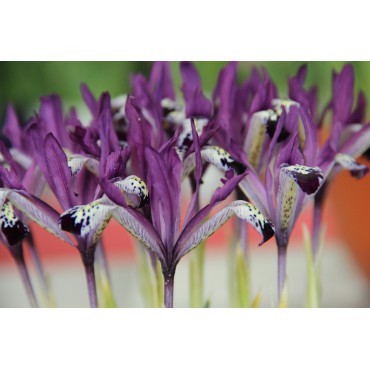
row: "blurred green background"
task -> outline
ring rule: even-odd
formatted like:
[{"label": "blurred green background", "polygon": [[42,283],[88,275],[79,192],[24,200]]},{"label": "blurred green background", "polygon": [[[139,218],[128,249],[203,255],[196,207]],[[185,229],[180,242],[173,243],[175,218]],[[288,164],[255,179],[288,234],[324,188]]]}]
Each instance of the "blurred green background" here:
[{"label": "blurred green background", "polygon": [[[107,89],[113,97],[129,91],[129,75],[140,72],[146,75],[150,72],[152,62],[0,62],[0,118],[3,123],[6,106],[10,102],[14,104],[22,119],[27,119],[38,107],[38,97],[54,93],[60,94],[67,108],[71,105],[79,105],[82,101],[79,86],[81,82],[86,82],[96,95]],[[280,94],[283,98],[287,93],[287,77],[294,75],[301,64],[306,62],[241,62],[239,68],[239,75],[240,81],[248,76],[253,65],[266,67],[279,89]],[[332,69],[339,70],[345,62],[308,62],[308,72],[307,85],[319,84],[320,107],[323,107],[329,98],[330,94]],[[195,62],[201,73],[204,89],[210,95],[215,84],[219,71],[227,62]],[[362,88],[370,97],[370,62],[353,62],[356,74],[356,89]],[[180,84],[178,62],[172,62],[172,67],[175,83],[179,90]]]}]

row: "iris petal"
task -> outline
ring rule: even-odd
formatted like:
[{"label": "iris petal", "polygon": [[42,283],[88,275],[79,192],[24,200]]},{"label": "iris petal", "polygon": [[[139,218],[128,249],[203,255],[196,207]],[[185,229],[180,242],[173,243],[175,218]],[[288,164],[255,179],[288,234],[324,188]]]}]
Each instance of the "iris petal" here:
[{"label": "iris petal", "polygon": [[10,246],[14,245],[22,240],[29,234],[29,230],[27,226],[22,222],[20,220],[15,213],[12,204],[9,202],[4,202],[0,210],[0,228],[1,232],[4,236]]},{"label": "iris petal", "polygon": [[349,155],[341,153],[338,153],[335,158],[335,162],[340,165],[344,168],[350,171],[351,175],[359,179],[363,178],[368,172],[369,168],[365,165],[359,163],[353,158]]},{"label": "iris petal", "polygon": [[220,211],[196,230],[192,236],[188,240],[182,250],[181,256],[185,255],[210,236],[230,219],[234,215],[249,223],[261,234],[263,238],[259,245],[261,245],[271,238],[275,232],[275,227],[261,212],[261,211],[252,204],[244,201],[235,201]]},{"label": "iris petal", "polygon": [[[124,192],[128,198],[128,204],[135,208],[140,208],[149,203],[149,194],[147,186],[143,180],[136,176],[133,175],[128,177],[121,181],[118,181],[114,183],[120,190]],[[139,204],[136,199],[129,195],[133,195],[140,198]]]},{"label": "iris petal", "polygon": [[279,180],[279,186],[277,198],[277,220],[280,220],[279,228],[286,236],[289,235],[295,221],[297,212],[296,211],[299,198],[299,188],[308,195],[313,194],[316,192],[322,183],[324,177],[322,171],[319,167],[309,167],[297,164],[290,166],[282,163]]},{"label": "iris petal", "polygon": [[104,204],[101,199],[100,199],[86,205],[72,207],[60,215],[59,222],[61,229],[78,235],[86,240],[86,244],[90,246],[96,243],[100,237],[112,217],[112,211],[116,206]]},{"label": "iris petal", "polygon": [[[201,156],[202,160],[209,163],[213,165],[220,170],[225,172],[231,170],[238,174],[244,173],[246,169],[245,165],[235,160],[228,152],[221,148],[217,146],[209,146],[205,147],[201,150]],[[193,153],[187,156],[183,162],[182,179],[184,179],[194,170],[195,166],[195,154]]]}]

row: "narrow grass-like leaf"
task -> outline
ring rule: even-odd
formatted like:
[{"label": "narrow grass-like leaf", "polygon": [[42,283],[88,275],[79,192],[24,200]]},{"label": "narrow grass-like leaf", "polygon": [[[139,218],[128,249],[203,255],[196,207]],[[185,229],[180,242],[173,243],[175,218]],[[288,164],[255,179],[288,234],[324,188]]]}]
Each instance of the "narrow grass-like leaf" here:
[{"label": "narrow grass-like leaf", "polygon": [[190,256],[190,307],[195,308],[199,308],[204,307],[203,297],[204,293],[204,268],[205,246],[205,241],[203,241],[193,252]]},{"label": "narrow grass-like leaf", "polygon": [[239,243],[236,250],[236,269],[237,281],[236,279],[237,287],[237,292],[238,306],[242,308],[246,308],[250,306],[250,282],[249,268],[247,260],[243,250]]},{"label": "narrow grass-like leaf", "polygon": [[316,269],[313,256],[312,249],[312,245],[310,235],[306,224],[303,224],[302,226],[304,243],[306,255],[307,267],[307,274],[308,282],[306,302],[306,306],[311,308],[315,308],[319,307],[318,285],[317,282]]}]

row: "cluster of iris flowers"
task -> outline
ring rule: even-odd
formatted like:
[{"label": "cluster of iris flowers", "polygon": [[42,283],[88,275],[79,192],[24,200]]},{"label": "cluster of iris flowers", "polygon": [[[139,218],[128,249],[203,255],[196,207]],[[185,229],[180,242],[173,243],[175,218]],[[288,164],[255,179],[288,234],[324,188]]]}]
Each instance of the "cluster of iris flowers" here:
[{"label": "cluster of iris flowers", "polygon": [[[366,166],[356,162],[356,158],[366,153],[370,146],[370,125],[365,123],[366,99],[361,91],[354,103],[354,70],[348,64],[338,73],[333,73],[332,96],[324,111],[319,114],[316,87],[305,89],[306,66],[302,66],[296,76],[289,78],[289,95],[283,99],[266,71],[252,70],[249,78],[239,85],[237,76],[238,63],[229,63],[220,72],[211,99],[204,94],[200,77],[194,65],[188,62],[180,63],[182,100],[176,95],[169,63],[155,62],[148,79],[140,74],[131,77],[131,92],[113,99],[105,91],[97,99],[85,84],[81,85],[82,97],[91,114],[91,122],[81,122],[75,108],[64,114],[60,97],[56,95],[42,97],[39,110],[22,126],[12,106],[8,107],[0,143],[1,163],[0,169],[1,237],[17,264],[32,306],[38,305],[23,256],[23,242],[29,244],[41,278],[43,272],[29,226],[31,220],[78,250],[85,269],[91,307],[99,307],[94,265],[98,262],[109,276],[101,236],[111,219],[115,219],[137,240],[138,248],[146,251],[161,300],[158,306],[173,307],[174,279],[177,265],[183,257],[204,242],[233,216],[238,216],[233,242],[246,251],[245,222],[262,234],[261,245],[274,237],[277,245],[278,274],[277,278],[278,302],[282,302],[286,285],[286,262],[289,239],[300,212],[310,201],[314,201],[311,245],[314,264],[318,254],[322,210],[329,183],[342,167],[349,170],[354,177],[361,178],[369,171]],[[217,167],[219,175],[219,185],[205,205],[200,195],[204,174],[209,166]],[[183,218],[181,218],[182,190],[184,181],[190,182],[192,194]],[[63,210],[61,214],[47,204],[46,189],[52,192]],[[331,124],[327,141],[319,145],[324,120]],[[214,214],[211,209],[222,202],[225,207]],[[235,199],[224,205],[230,195]],[[46,293],[49,288],[43,278]]]}]

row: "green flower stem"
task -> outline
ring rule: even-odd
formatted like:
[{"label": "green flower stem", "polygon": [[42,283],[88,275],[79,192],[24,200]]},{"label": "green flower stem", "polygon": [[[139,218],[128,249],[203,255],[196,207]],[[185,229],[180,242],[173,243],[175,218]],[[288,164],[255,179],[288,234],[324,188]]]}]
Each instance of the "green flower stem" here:
[{"label": "green flower stem", "polygon": [[101,239],[97,242],[97,246],[95,256],[95,260],[97,264],[97,280],[98,290],[101,295],[103,307],[110,308],[116,308],[117,304],[113,294],[110,273],[107,261],[104,245]]},{"label": "green flower stem", "polygon": [[203,295],[204,293],[204,268],[205,246],[205,242],[203,242],[191,253],[190,260],[190,307],[195,308],[200,308],[204,307]]}]

